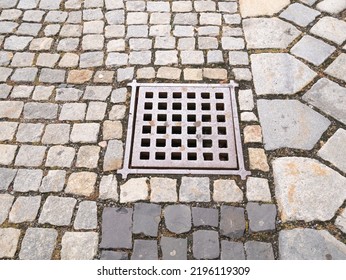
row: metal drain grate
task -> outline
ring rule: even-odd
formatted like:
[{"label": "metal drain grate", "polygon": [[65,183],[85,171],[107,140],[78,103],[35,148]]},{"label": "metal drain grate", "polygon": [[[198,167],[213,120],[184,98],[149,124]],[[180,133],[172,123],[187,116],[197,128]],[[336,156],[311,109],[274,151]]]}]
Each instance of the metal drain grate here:
[{"label": "metal drain grate", "polygon": [[236,174],[244,178],[251,173],[245,170],[239,130],[238,116],[235,104],[235,83],[214,85],[196,84],[141,84],[134,81],[130,85],[132,89],[131,104],[123,169],[118,171],[125,179],[130,174]]}]

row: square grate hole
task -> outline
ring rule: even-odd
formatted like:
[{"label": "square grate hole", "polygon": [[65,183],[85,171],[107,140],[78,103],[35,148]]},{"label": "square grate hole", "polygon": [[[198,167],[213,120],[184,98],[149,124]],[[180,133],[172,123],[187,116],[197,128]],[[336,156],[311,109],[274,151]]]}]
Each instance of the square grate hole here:
[{"label": "square grate hole", "polygon": [[140,84],[134,81],[130,84],[132,88],[132,93],[127,136],[123,169],[118,171],[125,178],[130,174],[199,174],[240,175],[243,180],[250,173],[245,170],[235,97],[235,83],[214,85],[168,84]]}]

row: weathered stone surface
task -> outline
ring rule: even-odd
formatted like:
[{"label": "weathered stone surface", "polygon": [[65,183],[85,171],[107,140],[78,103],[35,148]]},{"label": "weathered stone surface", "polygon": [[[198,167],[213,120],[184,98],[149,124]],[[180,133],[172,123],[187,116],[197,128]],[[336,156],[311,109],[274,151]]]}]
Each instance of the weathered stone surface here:
[{"label": "weathered stone surface", "polygon": [[91,143],[96,143],[97,141],[98,136],[100,128],[100,124],[96,123],[76,123],[78,124],[74,124],[72,129],[70,138],[72,142]]},{"label": "weathered stone surface", "polygon": [[52,146],[49,150],[47,156],[46,164],[44,165],[51,167],[71,167],[71,165],[75,155],[75,151],[74,148],[70,147],[60,146]]},{"label": "weathered stone surface", "polygon": [[9,216],[9,222],[14,223],[30,222],[35,220],[36,217],[39,209],[41,200],[41,196],[36,196],[24,197],[22,196],[17,198],[12,207]]},{"label": "weathered stone surface", "polygon": [[128,260],[128,254],[127,252],[123,252],[105,251],[104,249],[101,253],[100,260]]},{"label": "weathered stone surface", "polygon": [[19,101],[0,101],[0,118],[19,118],[23,109],[24,103],[25,102]]},{"label": "weathered stone surface", "polygon": [[205,230],[199,230],[193,233],[193,254],[194,258],[199,259],[213,259],[218,258],[220,254],[219,241],[219,236],[217,231]]},{"label": "weathered stone surface", "polygon": [[166,207],[165,206],[164,212],[165,224],[168,230],[170,230],[170,231],[178,234],[190,231],[191,227],[191,210],[189,206],[183,205],[170,205]]},{"label": "weathered stone surface", "polygon": [[74,228],[78,230],[79,229],[95,229],[97,226],[97,207],[96,202],[92,201],[83,201],[79,204],[78,209],[78,210],[74,223]]},{"label": "weathered stone surface", "polygon": [[46,127],[44,134],[42,138],[42,143],[45,144],[65,144],[69,142],[70,136],[70,125],[68,124],[48,124]]},{"label": "weathered stone surface", "polygon": [[328,68],[324,71],[328,74],[345,82],[346,82],[346,66],[345,68],[346,60],[346,54],[344,53],[342,53],[334,60],[332,64],[328,66]]},{"label": "weathered stone surface", "polygon": [[310,82],[311,82],[316,75],[316,73],[310,69],[304,64],[289,54],[279,53],[264,53],[262,54],[255,54],[251,55],[252,67],[254,83],[257,95],[276,94],[293,94],[301,90]]},{"label": "weathered stone surface", "polygon": [[274,255],[272,245],[269,243],[260,242],[256,241],[249,241],[245,243],[245,248],[247,259],[248,260],[274,260]]},{"label": "weathered stone surface", "polygon": [[1,155],[0,160],[0,164],[3,165],[11,165],[14,159],[17,148],[17,146],[15,145],[0,144],[0,153]]},{"label": "weathered stone surface", "polygon": [[106,153],[104,157],[103,169],[104,171],[108,171],[115,170],[121,168],[122,164],[123,152],[123,144],[121,141],[117,140],[110,140],[108,143]]},{"label": "weathered stone surface", "polygon": [[249,202],[250,201],[254,201],[271,202],[271,195],[269,187],[268,180],[263,178],[248,177],[246,184],[246,196]]},{"label": "weathered stone surface", "polygon": [[245,222],[244,209],[239,207],[227,206],[221,206],[220,232],[221,235],[230,237],[235,238],[242,237],[245,231]]},{"label": "weathered stone surface", "polygon": [[29,102],[31,103],[26,103],[24,107],[24,118],[29,119],[55,119],[57,116],[58,106],[57,104],[47,103],[37,103]]},{"label": "weathered stone surface", "polygon": [[7,190],[10,185],[13,181],[17,173],[17,171],[16,169],[4,168],[0,168],[0,190]]},{"label": "weathered stone surface", "polygon": [[105,175],[107,176],[103,176],[100,182],[99,191],[99,198],[102,199],[111,199],[117,201],[118,201],[119,197],[117,188],[118,184],[117,181],[116,176],[112,175]]},{"label": "weathered stone surface", "polygon": [[209,208],[193,207],[192,206],[192,211],[193,225],[196,226],[207,226],[218,227],[218,209]]},{"label": "weathered stone surface", "polygon": [[44,146],[23,145],[22,145],[19,149],[15,162],[15,165],[18,166],[37,167],[41,165],[44,157],[45,155],[46,147]]},{"label": "weathered stone surface", "polygon": [[76,164],[76,167],[81,167],[88,168],[90,169],[97,168],[99,158],[100,148],[101,147],[95,146],[83,146],[81,147],[80,147],[78,152]]},{"label": "weathered stone surface", "polygon": [[75,194],[77,195],[90,196],[95,190],[95,185],[97,177],[97,174],[92,172],[88,172],[84,171],[85,172],[75,172],[70,175],[65,191],[67,193]]},{"label": "weathered stone surface", "polygon": [[58,236],[58,232],[54,229],[42,228],[28,228],[23,239],[19,255],[19,259],[26,260],[47,260],[51,259],[53,251],[56,245],[56,241]]},{"label": "weathered stone surface", "polygon": [[224,240],[222,240],[221,243],[221,260],[245,260],[245,253],[243,244],[239,242],[235,242]]},{"label": "weathered stone surface", "polygon": [[[341,122],[346,124],[346,112],[344,109],[346,105],[346,89],[340,86],[336,83],[325,78],[321,78],[303,97],[303,99],[310,104],[314,106]],[[335,100],[339,100],[336,103]]]},{"label": "weathered stone surface", "polygon": [[290,4],[290,0],[255,0],[257,1],[249,0],[239,0],[241,16],[246,17],[250,17],[266,15],[272,15],[278,12],[286,6]]},{"label": "weathered stone surface", "polygon": [[9,228],[1,228],[0,231],[0,258],[10,258],[14,257],[15,253],[16,253],[18,241],[19,241],[20,231],[19,229]]},{"label": "weathered stone surface", "polygon": [[346,210],[344,209],[341,213],[336,219],[335,221],[335,225],[342,231],[345,233],[346,233]]},{"label": "weathered stone surface", "polygon": [[279,249],[280,259],[287,260],[345,260],[346,256],[346,245],[334,238],[330,233],[325,230],[318,230],[297,228],[292,230],[282,230],[279,234]]},{"label": "weathered stone surface", "polygon": [[299,3],[294,3],[291,5],[280,14],[280,17],[288,20],[293,22],[298,25],[304,27],[311,23],[311,22],[315,20],[315,18],[319,16],[321,13],[313,9]]},{"label": "weathered stone surface", "polygon": [[181,202],[194,202],[192,201],[201,202],[209,202],[210,200],[210,190],[209,186],[210,182],[209,178],[205,177],[182,177],[182,178],[179,197]]},{"label": "weathered stone surface", "polygon": [[155,240],[135,240],[134,243],[134,247],[133,252],[131,258],[131,260],[157,260],[158,258],[157,241]]},{"label": "weathered stone surface", "polygon": [[6,194],[0,194],[0,200],[1,204],[0,211],[0,226],[7,218],[13,202],[14,201],[14,197],[12,195]]},{"label": "weathered stone surface", "polygon": [[235,181],[233,180],[217,180],[214,182],[213,195],[213,200],[217,202],[239,202],[243,201],[243,193],[237,185]]},{"label": "weathered stone surface", "polygon": [[17,173],[17,175],[14,181],[13,190],[17,192],[21,192],[36,191],[38,190],[41,183],[43,172],[42,170],[38,170],[32,169],[34,170],[26,169],[19,169]]},{"label": "weathered stone surface", "polygon": [[64,186],[65,182],[66,171],[62,170],[49,170],[47,175],[43,178],[42,183],[39,190],[44,193],[45,192],[58,192],[62,191]]},{"label": "weathered stone surface", "polygon": [[285,147],[309,150],[313,148],[313,147],[330,124],[329,120],[297,100],[257,100],[259,116],[263,132],[264,145],[266,150],[272,150]]},{"label": "weathered stone surface", "polygon": [[273,160],[273,169],[275,188],[275,192],[282,221],[288,221],[303,220],[307,222],[315,220],[326,221],[332,219],[338,209],[343,203],[346,198],[346,191],[345,187],[346,182],[346,178],[330,168],[313,159],[298,157],[284,157]]},{"label": "weathered stone surface", "polygon": [[20,123],[18,129],[16,136],[16,140],[19,142],[39,142],[43,133],[44,125],[39,123]]},{"label": "weathered stone surface", "polygon": [[62,245],[61,254],[61,259],[66,260],[92,260],[97,253],[98,241],[98,234],[94,232],[66,232],[62,238],[61,245]]},{"label": "weathered stone surface", "polygon": [[318,155],[324,159],[330,162],[338,168],[344,172],[346,172],[346,130],[345,130],[341,128],[336,131],[336,132],[326,143],[320,150],[319,149]]},{"label": "weathered stone surface", "polygon": [[317,4],[317,9],[333,14],[336,14],[341,12],[346,9],[346,2],[342,1],[334,0],[325,0]]},{"label": "weathered stone surface", "polygon": [[104,208],[102,216],[102,238],[100,248],[116,249],[120,248],[131,249],[132,247],[132,216],[133,210],[130,208],[108,208]]},{"label": "weathered stone surface", "polygon": [[249,148],[248,151],[250,163],[250,169],[253,170],[258,170],[262,171],[267,172],[269,171],[269,167],[268,163],[267,156],[264,149],[260,148]]},{"label": "weathered stone surface", "polygon": [[187,258],[187,239],[177,238],[166,237],[162,237],[160,243],[162,254],[162,259],[165,260],[186,260]]},{"label": "weathered stone surface", "polygon": [[287,48],[289,44],[299,36],[301,32],[295,27],[291,24],[277,18],[253,18],[249,19],[245,19],[243,22],[243,26],[248,49],[255,49],[276,48],[283,49]]},{"label": "weathered stone surface", "polygon": [[143,234],[149,236],[156,237],[158,234],[158,228],[160,220],[161,212],[161,207],[160,205],[145,203],[136,203],[134,207],[133,224],[133,234]]},{"label": "weathered stone surface", "polygon": [[342,44],[346,39],[346,34],[344,31],[346,28],[346,22],[329,16],[321,18],[311,29],[310,32],[313,34],[331,41],[337,44]]},{"label": "weathered stone surface", "polygon": [[147,182],[148,178],[143,177],[145,178],[133,178],[128,180],[127,182],[120,186],[120,203],[133,202],[141,200],[147,200],[148,198],[149,187]]},{"label": "weathered stone surface", "polygon": [[250,202],[247,205],[246,210],[248,215],[249,223],[249,228],[250,232],[257,232],[262,231],[275,230],[275,225],[276,215],[277,213],[276,208],[274,204],[262,204]]},{"label": "weathered stone surface", "polygon": [[71,220],[74,209],[77,201],[73,198],[69,197],[65,197],[49,196],[46,200],[43,206],[41,214],[39,218],[39,223],[43,224],[48,223],[52,225],[61,226],[66,226],[70,225]]},{"label": "weathered stone surface", "polygon": [[151,196],[150,200],[152,201],[150,202],[176,202],[177,200],[177,180],[175,179],[165,178],[155,177],[150,179]]}]

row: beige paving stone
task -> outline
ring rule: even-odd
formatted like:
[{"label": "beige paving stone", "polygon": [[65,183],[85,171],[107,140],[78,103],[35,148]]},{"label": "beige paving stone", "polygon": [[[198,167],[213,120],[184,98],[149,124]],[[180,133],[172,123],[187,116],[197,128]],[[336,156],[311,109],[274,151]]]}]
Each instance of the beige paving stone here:
[{"label": "beige paving stone", "polygon": [[82,84],[91,80],[93,73],[93,71],[89,70],[70,70],[68,74],[67,83],[76,84]]},{"label": "beige paving stone", "polygon": [[269,172],[269,166],[267,161],[267,157],[265,153],[264,149],[258,148],[249,148],[248,150],[250,162],[250,169],[258,170],[267,172],[268,170]]},{"label": "beige paving stone", "polygon": [[252,17],[268,15],[272,15],[276,13],[277,13],[288,5],[290,4],[290,0],[239,0],[240,8],[241,15],[244,17]]},{"label": "beige paving stone", "polygon": [[95,185],[97,177],[97,174],[92,172],[75,172],[70,175],[65,191],[67,193],[78,195],[86,196],[90,196],[95,190]]}]

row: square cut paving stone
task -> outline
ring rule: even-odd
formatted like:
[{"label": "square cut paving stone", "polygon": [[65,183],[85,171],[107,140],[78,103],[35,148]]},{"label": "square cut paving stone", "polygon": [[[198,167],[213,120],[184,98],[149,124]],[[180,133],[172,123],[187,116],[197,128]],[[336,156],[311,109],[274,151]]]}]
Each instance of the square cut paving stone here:
[{"label": "square cut paving stone", "polygon": [[107,207],[103,209],[102,218],[102,237],[100,245],[100,248],[109,249],[132,249],[132,216],[133,210],[130,208],[111,208]]},{"label": "square cut paving stone", "polygon": [[308,35],[306,35],[291,49],[291,53],[308,61],[317,66],[318,66],[324,62],[336,49],[336,48],[320,40]]},{"label": "square cut paving stone", "polygon": [[20,231],[19,229],[11,228],[4,228],[0,229],[0,258],[13,258],[17,250],[17,247],[20,235]]},{"label": "square cut paving stone", "polygon": [[37,196],[25,197],[21,196],[17,198],[12,207],[9,216],[9,222],[14,223],[32,222],[36,219],[40,205],[41,200],[41,196]]},{"label": "square cut paving stone", "polygon": [[44,124],[36,123],[20,123],[18,129],[16,136],[16,140],[19,142],[39,142],[41,138],[43,132],[44,126]]},{"label": "square cut paving stone", "polygon": [[245,248],[247,260],[274,260],[274,255],[272,245],[271,243],[260,242],[256,241],[247,241],[245,244]]},{"label": "square cut paving stone", "polygon": [[41,193],[54,192],[58,192],[62,191],[65,183],[66,171],[62,170],[49,170],[47,174],[42,180],[41,186],[40,186],[39,190]]},{"label": "square cut paving stone", "polygon": [[38,190],[40,186],[43,174],[43,170],[39,170],[31,169],[33,170],[25,169],[19,169],[16,176],[14,181],[13,190],[16,192],[21,192],[38,191]]},{"label": "square cut paving stone", "polygon": [[90,102],[88,108],[86,118],[86,120],[93,120],[97,121],[98,120],[102,120],[105,118],[105,114],[107,107],[107,103],[105,102]]},{"label": "square cut paving stone", "polygon": [[346,2],[342,1],[334,0],[325,0],[317,4],[316,8],[322,11],[333,14],[337,14],[341,12],[346,9]]},{"label": "square cut paving stone", "polygon": [[271,202],[271,194],[270,192],[268,180],[263,178],[248,177],[246,184],[246,196],[249,202],[250,201],[251,201]]},{"label": "square cut paving stone", "polygon": [[245,48],[245,43],[243,38],[227,37],[223,37],[221,38],[222,48],[225,50],[240,50]]},{"label": "square cut paving stone", "polygon": [[92,169],[93,168],[97,168],[98,161],[99,159],[100,147],[96,146],[83,146],[81,147],[80,147],[78,152],[76,164],[76,167],[83,167]]},{"label": "square cut paving stone", "polygon": [[0,191],[3,190],[5,190],[5,192],[13,181],[17,173],[17,171],[16,169],[4,168],[0,168]]},{"label": "square cut paving stone", "polygon": [[57,226],[66,226],[70,225],[73,213],[77,200],[73,198],[68,197],[49,196],[46,200],[43,206],[38,222],[41,224],[49,224]]},{"label": "square cut paving stone", "polygon": [[245,232],[245,220],[244,209],[240,207],[226,206],[221,206],[220,230],[220,235],[229,237],[234,238],[238,238],[243,236]]},{"label": "square cut paving stone", "polygon": [[0,70],[0,82],[6,82],[8,78],[11,74],[12,73],[12,69],[1,67]]},{"label": "square cut paving stone", "polygon": [[321,14],[320,12],[306,6],[299,3],[294,3],[291,5],[280,14],[280,17],[288,20],[293,22],[298,25],[304,27],[314,21],[316,17],[317,17]]},{"label": "square cut paving stone", "polygon": [[215,182],[214,180],[213,191],[213,200],[217,202],[242,202],[243,200],[243,193],[234,180],[216,180]]},{"label": "square cut paving stone", "polygon": [[62,236],[61,247],[62,245],[61,254],[61,260],[91,260],[95,257],[97,253],[98,241],[98,234],[95,232],[67,232]]},{"label": "square cut paving stone", "polygon": [[7,194],[0,194],[0,201],[1,205],[0,210],[0,226],[7,218],[13,202],[14,200],[14,196]]},{"label": "square cut paving stone", "polygon": [[97,175],[96,173],[83,171],[84,172],[75,172],[70,175],[65,191],[67,193],[84,196],[89,196],[94,193],[95,189],[96,179],[97,181]]},{"label": "square cut paving stone", "polygon": [[29,36],[20,36],[12,35],[6,39],[4,45],[4,49],[7,50],[21,51],[25,49],[29,44],[32,41],[33,37]]},{"label": "square cut paving stone", "polygon": [[65,70],[49,69],[45,68],[41,70],[41,75],[40,73],[39,81],[43,83],[63,83],[65,80],[66,71]]},{"label": "square cut paving stone", "polygon": [[56,91],[56,95],[55,100],[58,101],[78,101],[82,95],[83,93],[83,91],[78,89],[72,88],[57,88]]},{"label": "square cut paving stone", "polygon": [[164,178],[155,177],[150,179],[151,197],[151,202],[177,202],[177,181],[176,179]]},{"label": "square cut paving stone", "polygon": [[45,144],[65,144],[69,142],[70,134],[70,125],[68,124],[48,124],[45,129],[45,131],[42,138],[42,143]]},{"label": "square cut paving stone", "polygon": [[158,234],[158,228],[161,218],[161,207],[160,205],[144,203],[137,203],[134,205],[133,224],[133,234],[143,234],[149,236],[156,237]]},{"label": "square cut paving stone", "polygon": [[103,122],[102,132],[103,130],[103,140],[120,139],[121,139],[123,134],[123,130],[122,123],[119,121],[113,121],[107,120]]},{"label": "square cut paving stone", "polygon": [[0,101],[0,118],[19,118],[23,109],[24,103],[25,102],[19,101]]},{"label": "square cut paving stone", "polygon": [[182,179],[180,189],[179,198],[181,202],[208,202],[211,200],[210,197],[210,179],[207,177],[182,177]]},{"label": "square cut paving stone", "polygon": [[[6,84],[0,84],[0,99],[5,99],[9,96],[10,92],[13,87]],[[0,55],[0,63],[1,61],[1,53]],[[1,105],[3,103],[1,102],[0,102]]]},{"label": "square cut paving stone", "polygon": [[277,213],[276,206],[273,204],[262,204],[250,202],[247,205],[246,209],[249,221],[249,231],[251,232],[255,232],[275,230],[276,226],[276,217]]},{"label": "square cut paving stone", "polygon": [[14,164],[17,166],[36,167],[40,166],[42,163],[45,155],[46,147],[44,146],[40,146],[22,145],[19,149],[16,159]]},{"label": "square cut paving stone", "polygon": [[17,146],[15,145],[0,144],[0,155],[1,153],[0,161],[0,165],[11,165],[14,159],[17,148]]},{"label": "square cut paving stone", "polygon": [[197,227],[200,226],[207,226],[218,227],[218,218],[219,216],[218,209],[205,208],[197,207],[192,207],[192,211],[193,225]]},{"label": "square cut paving stone", "polygon": [[19,254],[19,259],[24,260],[50,260],[51,258],[57,242],[58,233],[56,229],[40,228],[27,228],[26,232],[22,242],[21,247]]},{"label": "square cut paving stone", "polygon": [[332,17],[327,16],[322,18],[311,28],[310,32],[313,34],[333,42],[339,45],[341,45],[346,39],[346,31],[345,33],[346,26],[346,22]]},{"label": "square cut paving stone", "polygon": [[80,123],[78,124],[74,124],[72,130],[70,138],[72,142],[77,143],[77,142],[82,143],[96,143],[97,141],[100,128],[100,124],[96,123]]},{"label": "square cut paving stone", "polygon": [[134,245],[133,254],[132,252],[131,260],[158,260],[158,254],[157,241],[155,240],[134,240]]},{"label": "square cut paving stone", "polygon": [[27,119],[49,119],[47,120],[55,119],[57,118],[58,106],[57,104],[47,103],[38,103],[30,102],[25,104],[24,109],[24,118]]},{"label": "square cut paving stone", "polygon": [[165,260],[186,260],[187,258],[187,239],[179,238],[165,237],[161,237],[160,244],[162,255],[162,259]]},{"label": "square cut paving stone", "polygon": [[112,88],[111,86],[87,86],[84,94],[83,97],[84,100],[95,100],[104,101],[110,96]]},{"label": "square cut paving stone", "polygon": [[80,202],[74,223],[74,228],[78,230],[81,229],[96,229],[97,225],[97,207],[96,202],[92,201],[83,201],[81,202]]},{"label": "square cut paving stone", "polygon": [[245,260],[245,254],[244,247],[243,243],[239,242],[228,241],[226,240],[222,240],[221,243],[221,260]]},{"label": "square cut paving stone", "polygon": [[339,128],[335,133],[322,147],[318,152],[318,156],[330,162],[339,169],[344,172],[346,172],[346,130]]},{"label": "square cut paving stone", "polygon": [[123,158],[123,144],[121,141],[117,140],[109,140],[108,143],[106,151],[104,158],[103,169],[103,171],[109,171],[118,169],[122,166]]},{"label": "square cut paving stone", "polygon": [[220,254],[219,241],[219,235],[217,231],[205,230],[198,230],[193,233],[193,257],[196,259],[214,259],[218,258]]},{"label": "square cut paving stone", "polygon": [[87,104],[83,103],[68,103],[63,105],[60,113],[59,120],[66,120],[73,121],[84,120],[87,106]]},{"label": "square cut paving stone", "polygon": [[14,82],[34,82],[38,69],[33,67],[29,68],[17,68],[11,77],[11,80]]},{"label": "square cut paving stone", "polygon": [[189,206],[185,205],[170,205],[165,207],[164,212],[164,216],[166,228],[170,231],[174,233],[179,234],[187,232],[191,230],[191,210]]},{"label": "square cut paving stone", "polygon": [[120,203],[125,203],[138,201],[143,200],[147,200],[149,197],[149,193],[148,178],[144,177],[142,178],[133,178],[128,180],[127,182],[120,186]]},{"label": "square cut paving stone", "polygon": [[118,201],[119,197],[118,192],[118,183],[115,175],[107,175],[106,176],[102,176],[99,187],[99,198],[104,200],[109,199],[116,201]]},{"label": "square cut paving stone", "polygon": [[68,168],[71,167],[73,159],[74,159],[75,155],[75,149],[71,147],[61,146],[52,146],[48,151],[47,155],[47,159],[45,165],[45,166],[50,167],[64,167]]},{"label": "square cut paving stone", "polygon": [[128,260],[128,253],[126,252],[122,252],[108,251],[102,250],[101,253],[100,260]]},{"label": "square cut paving stone", "polygon": [[345,82],[346,82],[346,66],[345,68],[346,62],[346,54],[344,53],[342,53],[335,59],[331,65],[329,65],[325,72],[326,73]]}]

